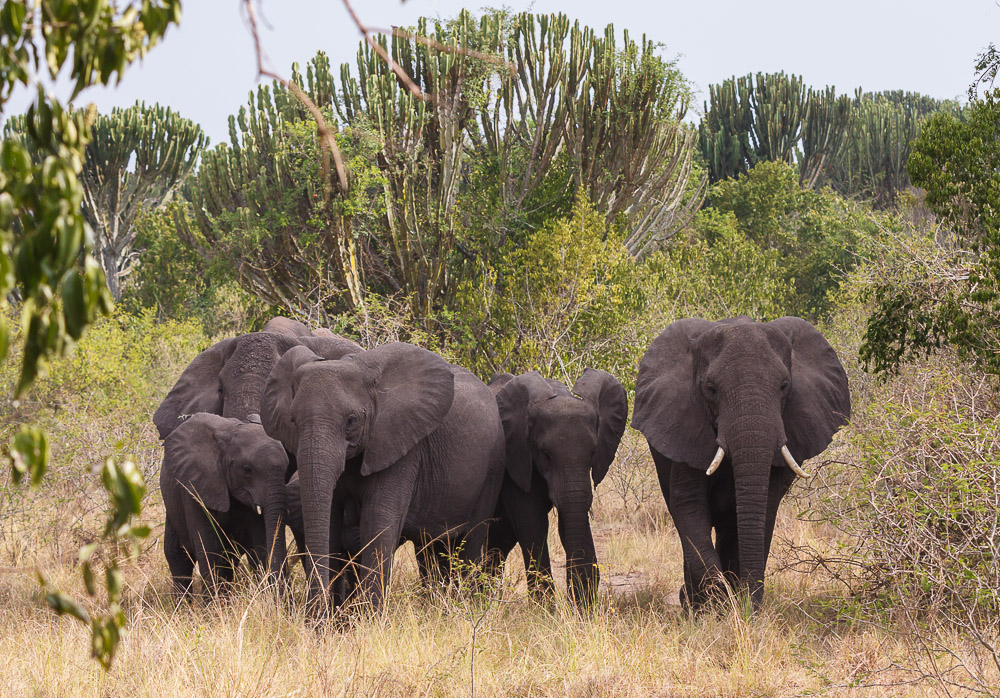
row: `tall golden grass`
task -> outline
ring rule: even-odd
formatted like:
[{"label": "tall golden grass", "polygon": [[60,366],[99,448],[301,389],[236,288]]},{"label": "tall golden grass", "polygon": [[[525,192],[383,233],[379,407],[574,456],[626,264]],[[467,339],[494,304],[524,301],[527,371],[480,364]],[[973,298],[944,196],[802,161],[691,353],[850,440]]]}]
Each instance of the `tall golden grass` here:
[{"label": "tall golden grass", "polygon": [[[58,586],[82,596],[82,585],[71,561],[80,538],[69,525],[59,529],[50,522],[93,515],[88,504],[39,493],[20,502],[27,516],[7,517],[0,542],[4,571],[0,578],[0,696],[82,696],[274,696],[906,696],[941,695],[941,684],[930,677],[947,669],[947,658],[922,657],[910,639],[890,628],[854,621],[840,610],[842,593],[827,577],[802,573],[782,565],[788,550],[826,535],[819,525],[797,519],[795,501],[782,511],[764,611],[749,618],[738,604],[694,615],[677,605],[681,552],[641,439],[629,433],[611,478],[622,478],[629,467],[629,483],[610,481],[599,489],[592,516],[604,580],[597,607],[582,613],[566,601],[558,539],[552,535],[558,593],[550,602],[535,602],[525,592],[523,566],[515,554],[508,562],[499,593],[479,596],[420,587],[410,546],[398,551],[389,599],[380,612],[316,625],[297,604],[280,601],[264,583],[245,577],[229,599],[176,604],[159,543],[164,511],[155,493],[144,517],[158,526],[148,548],[126,569],[128,630],[109,673],[88,658],[89,631],[74,620],[57,618],[41,604],[34,569],[41,568]],[[941,641],[960,649],[962,639],[942,633]],[[294,595],[303,594],[302,576],[295,578]]]}]

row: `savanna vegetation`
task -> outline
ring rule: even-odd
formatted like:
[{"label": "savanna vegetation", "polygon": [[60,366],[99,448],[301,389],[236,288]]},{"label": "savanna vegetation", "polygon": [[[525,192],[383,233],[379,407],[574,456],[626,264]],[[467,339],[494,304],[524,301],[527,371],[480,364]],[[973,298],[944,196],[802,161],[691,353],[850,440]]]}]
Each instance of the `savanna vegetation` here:
[{"label": "savanna vegetation", "polygon": [[[0,491],[0,613],[3,695],[732,695],[994,695],[1000,692],[1000,402],[998,93],[983,88],[964,106],[911,93],[813,88],[791,73],[734,77],[710,88],[699,125],[687,120],[694,88],[654,41],[553,16],[492,11],[421,24],[378,41],[430,100],[416,95],[368,45],[339,70],[321,53],[290,69],[290,84],[263,84],[229,122],[229,141],[208,147],[199,127],[166,107],[138,105],[106,115],[54,101],[42,91],[30,113],[7,121],[0,160],[1,440],[10,444],[11,473]],[[399,549],[392,593],[381,612],[318,626],[248,572],[228,600],[177,605],[162,554],[163,504],[155,485],[163,452],[150,416],[190,359],[220,338],[258,329],[277,313],[331,329],[367,347],[398,339],[424,346],[481,376],[532,369],[570,383],[588,366],[614,373],[632,395],[638,361],[657,333],[676,318],[799,315],[816,324],[835,347],[850,377],[854,415],[826,453],[810,465],[817,478],[795,486],[779,512],[764,609],[751,617],[738,601],[698,615],[680,608],[681,551],[642,435],[629,429],[591,510],[603,582],[595,608],[579,611],[561,593],[548,603],[528,597],[520,559],[509,559],[503,579],[475,589],[422,589],[410,545]],[[143,2],[135,17],[100,4],[9,2],[1,8],[0,104],[42,64],[28,45],[39,40],[51,71],[68,61],[78,88],[119,75],[179,18],[179,2]],[[300,91],[335,129],[333,154]],[[975,69],[988,80],[1000,61],[988,50]],[[299,571],[292,597],[305,594]]]}]

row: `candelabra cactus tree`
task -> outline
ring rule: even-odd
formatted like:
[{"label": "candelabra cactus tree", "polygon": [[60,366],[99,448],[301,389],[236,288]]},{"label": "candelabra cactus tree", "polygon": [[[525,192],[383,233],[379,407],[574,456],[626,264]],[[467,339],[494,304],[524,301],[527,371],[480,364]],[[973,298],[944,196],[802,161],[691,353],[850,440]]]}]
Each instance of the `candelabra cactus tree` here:
[{"label": "candelabra cactus tree", "polygon": [[[207,139],[199,126],[166,107],[137,103],[129,108],[115,108],[108,114],[100,115],[92,106],[85,119],[90,132],[80,175],[83,195],[82,206],[83,215],[93,231],[96,257],[103,269],[111,296],[117,301],[121,295],[123,282],[132,270],[140,254],[134,248],[136,233],[134,222],[140,211],[158,208],[171,197],[182,181],[192,170]],[[23,131],[23,118],[16,117],[7,125],[8,132]]]},{"label": "candelabra cactus tree", "polygon": [[456,206],[462,176],[465,145],[465,125],[474,117],[474,109],[464,89],[466,83],[475,84],[475,76],[485,70],[481,61],[466,50],[476,44],[477,24],[465,10],[450,23],[419,21],[415,33],[432,41],[423,42],[402,34],[376,38],[420,89],[420,96],[401,83],[389,65],[368,45],[362,45],[357,58],[358,78],[353,78],[347,65],[343,68],[339,92],[333,93],[338,113],[345,123],[370,125],[380,142],[376,157],[384,186],[385,236],[371,240],[398,288],[407,291],[414,316],[428,321],[435,309],[448,303],[451,290],[451,259],[456,240]]},{"label": "candelabra cactus tree", "polygon": [[122,283],[131,271],[139,255],[134,248],[136,233],[134,222],[140,211],[158,208],[168,199],[193,168],[207,139],[198,125],[165,107],[138,103],[125,109],[116,108],[106,115],[97,115],[94,120],[81,176],[84,194],[83,211],[94,232],[97,256],[103,268],[112,297],[118,301],[122,291]]},{"label": "candelabra cactus tree", "polygon": [[592,39],[583,83],[571,103],[572,124],[566,129],[565,139],[576,191],[582,191],[609,222],[623,221],[628,232],[625,243],[631,254],[639,256],[670,236],[692,217],[703,200],[704,181],[689,189],[693,171],[693,155],[697,133],[681,124],[687,108],[688,87],[676,68],[655,55],[655,45],[644,38],[637,44],[625,31],[622,44],[616,45],[614,27],[609,24],[602,37]]},{"label": "candelabra cactus tree", "polygon": [[800,165],[800,178],[803,186],[812,189],[820,183],[828,164],[841,158],[849,141],[848,136],[853,125],[854,112],[850,98],[845,95],[837,95],[834,87],[828,87],[821,90],[810,90],[808,100],[809,104],[808,117],[803,125],[802,134],[802,159]]},{"label": "candelabra cactus tree", "polygon": [[[247,105],[229,120],[230,141],[205,152],[198,173],[184,186],[183,193],[189,205],[178,205],[173,211],[180,235],[207,259],[229,264],[243,286],[267,302],[292,314],[311,316],[318,322],[326,321],[325,314],[358,307],[363,303],[362,271],[352,218],[365,187],[350,187],[344,192],[322,169],[315,122],[306,119],[296,98],[278,83],[260,87]],[[329,64],[324,58],[310,65],[306,78],[315,85],[329,83]],[[343,149],[357,154],[356,142],[338,134]],[[351,168],[352,183],[364,178],[364,167]],[[297,68],[291,79],[304,89],[305,82]]]}]

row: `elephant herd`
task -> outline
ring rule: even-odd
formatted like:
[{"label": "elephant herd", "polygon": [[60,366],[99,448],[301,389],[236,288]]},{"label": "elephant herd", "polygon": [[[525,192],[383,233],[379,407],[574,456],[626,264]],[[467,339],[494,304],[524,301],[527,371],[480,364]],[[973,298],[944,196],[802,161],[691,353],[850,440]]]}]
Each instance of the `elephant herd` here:
[{"label": "elephant herd", "polygon": [[[308,596],[311,607],[325,611],[357,596],[377,607],[383,600],[396,547],[413,540],[423,580],[449,578],[457,561],[496,573],[515,545],[520,545],[531,592],[544,595],[553,588],[548,542],[549,512],[555,506],[570,595],[584,605],[595,598],[599,584],[598,560],[589,519],[594,490],[611,466],[628,419],[628,397],[621,383],[609,373],[588,367],[571,388],[536,372],[496,375],[487,386],[473,374],[424,349],[396,341],[366,351],[348,339],[277,316],[260,331],[222,340],[196,356],[164,399],[153,418],[165,446],[160,482],[166,513],[164,550],[176,591],[183,596],[192,588],[195,563],[209,591],[231,582],[238,558],[282,578],[287,574],[286,525],[292,530],[309,583]],[[639,367],[632,423],[647,439],[664,497],[682,542],[685,575],[680,600],[693,608],[706,604],[728,584],[748,592],[755,608],[762,602],[764,573],[779,502],[797,476],[809,477],[798,463],[823,451],[851,413],[847,377],[834,351],[812,324],[791,316],[762,324],[743,317],[714,322],[691,318],[674,322],[650,345]]]}]

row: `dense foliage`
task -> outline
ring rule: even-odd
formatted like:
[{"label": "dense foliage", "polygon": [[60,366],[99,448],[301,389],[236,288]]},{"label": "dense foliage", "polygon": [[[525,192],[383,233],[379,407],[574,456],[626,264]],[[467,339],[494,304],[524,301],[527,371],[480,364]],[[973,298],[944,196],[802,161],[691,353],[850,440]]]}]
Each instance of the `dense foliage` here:
[{"label": "dense foliage", "polygon": [[926,205],[938,216],[943,228],[923,237],[923,243],[912,252],[887,259],[885,266],[868,291],[876,307],[868,323],[862,356],[875,371],[895,371],[901,363],[948,343],[992,373],[1000,372],[1000,216],[1000,95],[994,90],[971,103],[966,121],[949,114],[931,116],[914,145],[908,168],[915,183],[926,190]]},{"label": "dense foliage", "polygon": [[761,162],[776,161],[798,165],[801,182],[808,188],[828,185],[847,197],[864,197],[881,209],[894,206],[897,195],[910,186],[906,168],[912,142],[923,118],[937,111],[953,112],[955,105],[912,92],[892,91],[868,94],[857,88],[853,98],[837,94],[834,87],[819,89],[807,87],[800,76],[758,73],[724,81],[710,86],[703,119],[699,126],[699,145],[713,183],[744,174]]},{"label": "dense foliage", "polygon": [[183,237],[206,257],[232,265],[245,288],[273,306],[323,321],[340,312],[362,307],[368,294],[403,297],[424,329],[441,331],[432,318],[456,305],[458,289],[490,272],[508,241],[518,246],[550,220],[568,212],[577,193],[585,194],[607,222],[626,230],[622,243],[636,255],[651,251],[681,228],[701,202],[702,190],[693,160],[695,134],[681,122],[687,103],[688,85],[673,65],[657,56],[652,41],[617,40],[612,26],[601,34],[559,15],[489,13],[477,20],[465,11],[452,21],[420,21],[415,33],[435,38],[432,45],[402,33],[379,39],[425,95],[414,96],[370,47],[362,45],[355,66],[343,66],[337,79],[323,53],[313,58],[303,75],[297,68],[291,79],[342,129],[337,138],[349,172],[348,192],[332,186],[320,164],[310,116],[283,86],[264,87],[230,124],[230,141],[206,153],[199,173],[184,190],[192,206],[177,211]]}]

